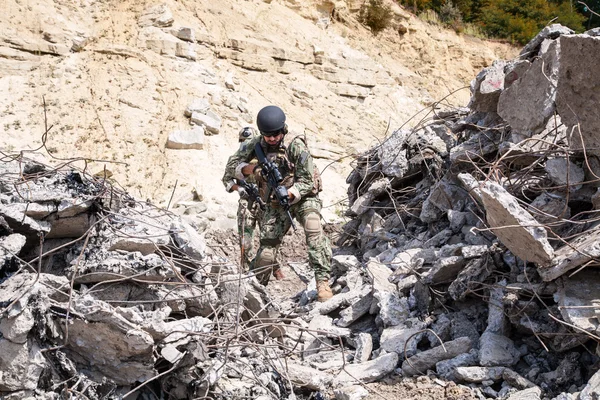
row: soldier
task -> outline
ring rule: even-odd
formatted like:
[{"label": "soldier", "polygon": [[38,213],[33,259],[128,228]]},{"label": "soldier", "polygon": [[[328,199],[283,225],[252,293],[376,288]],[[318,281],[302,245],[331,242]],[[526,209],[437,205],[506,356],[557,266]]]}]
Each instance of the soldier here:
[{"label": "soldier", "polygon": [[[260,230],[260,223],[263,213],[258,202],[250,198],[249,194],[239,183],[234,177],[229,174],[225,173],[223,180],[229,193],[236,190],[240,198],[238,202],[237,220],[238,232],[242,253],[242,260],[243,269],[247,270],[250,265],[250,261],[253,257],[252,255],[254,234],[257,224]],[[244,127],[239,132],[238,140],[240,145],[254,137],[259,137],[258,133],[253,127]],[[245,179],[248,184],[256,184],[253,175]],[[282,274],[275,277],[279,280],[284,278]]]},{"label": "soldier", "polygon": [[[296,137],[286,146],[283,141],[288,132],[285,113],[278,106],[267,106],[260,110],[257,116],[257,125],[261,136],[252,138],[242,144],[236,153],[230,157],[226,167],[225,177],[233,176],[238,179],[244,179],[249,176],[255,176],[267,205],[260,228],[260,247],[251,265],[257,277],[265,286],[268,282],[272,270],[275,277],[281,272],[277,257],[278,250],[284,236],[292,224],[286,213],[276,200],[265,198],[269,192],[261,175],[258,164],[250,162],[256,157],[255,146],[260,145],[268,160],[276,164],[283,177],[282,184],[286,187],[290,202],[290,214],[297,219],[304,228],[308,252],[309,264],[313,268],[317,282],[318,300],[325,301],[333,296],[329,285],[330,265],[332,252],[330,244],[322,229],[320,215],[322,204],[318,196],[321,189],[321,179],[303,138]],[[237,190],[233,185],[228,190]]]}]

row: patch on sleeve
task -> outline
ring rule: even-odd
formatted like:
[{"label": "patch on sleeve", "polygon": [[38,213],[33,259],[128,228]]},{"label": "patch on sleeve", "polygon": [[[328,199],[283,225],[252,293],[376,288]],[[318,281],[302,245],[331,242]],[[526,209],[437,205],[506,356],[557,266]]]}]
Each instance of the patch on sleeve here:
[{"label": "patch on sleeve", "polygon": [[246,144],[247,146],[246,142],[242,142],[240,145],[239,151],[241,152],[245,152],[246,148]]},{"label": "patch on sleeve", "polygon": [[300,164],[304,164],[306,161],[308,157],[309,153],[307,151],[303,151],[300,156],[299,158],[299,162]]}]

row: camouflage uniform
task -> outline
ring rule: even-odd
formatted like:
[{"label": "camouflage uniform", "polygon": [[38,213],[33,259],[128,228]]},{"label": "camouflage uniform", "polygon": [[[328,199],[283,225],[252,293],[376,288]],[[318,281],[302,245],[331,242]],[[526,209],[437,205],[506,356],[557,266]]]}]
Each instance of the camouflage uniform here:
[{"label": "camouflage uniform", "polygon": [[[254,255],[252,254],[254,238],[254,233],[258,224],[259,230],[263,212],[257,202],[248,199],[240,198],[238,202],[237,221],[238,233],[243,251],[244,260],[242,260],[243,268],[247,270],[250,266],[250,262]],[[227,167],[222,180],[226,187],[229,192],[232,185],[236,183],[234,175],[228,173]],[[243,136],[242,133],[247,127],[240,131],[239,139],[240,143],[250,140],[252,136],[259,136],[252,128],[253,134],[247,137]],[[253,175],[245,178],[246,182],[251,184],[256,183]]]},{"label": "camouflage uniform", "polygon": [[247,199],[240,198],[238,204],[237,219],[238,233],[243,247],[244,259],[244,268],[247,269],[250,265],[250,261],[253,257],[252,252],[253,248],[254,234],[257,224],[260,230],[260,225],[262,217],[262,211],[257,203]]},{"label": "camouflage uniform", "polygon": [[[290,213],[300,222],[304,229],[308,251],[309,265],[313,268],[317,281],[328,281],[330,273],[331,247],[328,239],[325,235],[321,226],[320,215],[322,204],[317,194],[320,189],[320,179],[315,171],[313,160],[304,141],[297,138],[291,141],[288,147],[282,145],[271,149],[261,137],[255,137],[243,143],[235,154],[231,156],[227,164],[225,176],[233,176],[239,179],[244,178],[240,170],[256,157],[254,148],[256,144],[260,142],[268,159],[277,165],[284,179],[282,183],[295,195],[291,203]],[[279,268],[277,257],[278,250],[284,236],[290,228],[291,223],[285,212],[276,201],[266,201],[266,182],[260,181],[259,185],[267,206],[261,224],[260,247],[250,268],[255,270],[260,281],[264,284],[268,283],[271,272]]]}]

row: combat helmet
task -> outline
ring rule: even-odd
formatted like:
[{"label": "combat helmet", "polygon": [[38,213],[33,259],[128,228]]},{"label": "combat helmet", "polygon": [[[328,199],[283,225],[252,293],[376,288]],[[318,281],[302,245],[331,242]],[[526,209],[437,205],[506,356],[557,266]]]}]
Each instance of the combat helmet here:
[{"label": "combat helmet", "polygon": [[273,105],[269,105],[260,110],[257,116],[257,123],[258,129],[263,136],[273,136],[280,133],[287,134],[286,116],[282,109]]}]

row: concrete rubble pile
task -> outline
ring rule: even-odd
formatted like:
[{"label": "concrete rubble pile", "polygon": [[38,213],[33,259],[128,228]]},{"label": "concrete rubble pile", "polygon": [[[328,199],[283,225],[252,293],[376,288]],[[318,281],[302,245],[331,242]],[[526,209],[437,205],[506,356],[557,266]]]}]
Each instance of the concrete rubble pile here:
[{"label": "concrete rubble pile", "polygon": [[[576,34],[559,24],[546,27],[524,48],[517,60],[499,61],[481,71],[471,85],[472,96],[468,108],[441,112],[434,109],[432,117],[413,130],[400,129],[359,157],[348,179],[349,218],[338,241],[348,255],[336,255],[339,295],[321,307],[321,314],[332,316],[331,326],[356,341],[361,362],[400,367],[404,377],[427,373],[468,385],[482,398],[589,399],[600,397],[598,385],[600,361],[598,349],[600,286],[600,229],[598,221],[600,206],[600,73],[600,30]],[[355,246],[352,256],[346,246]]]},{"label": "concrete rubble pile", "polygon": [[295,343],[284,343],[281,329],[271,322],[279,315],[264,289],[251,275],[239,273],[236,266],[219,256],[210,248],[190,215],[178,215],[135,200],[102,177],[92,176],[68,163],[58,170],[41,162],[19,157],[5,156],[0,165],[0,396],[4,399],[54,399],[70,397],[91,399],[152,398],[162,392],[161,398],[285,398],[300,386],[291,385],[285,365],[280,359]]},{"label": "concrete rubble pile", "polygon": [[110,398],[228,398],[293,399],[316,394],[356,400],[368,395],[364,385],[387,378],[426,375],[441,385],[457,385],[477,398],[584,400],[600,397],[600,362],[594,341],[600,340],[595,309],[600,297],[600,275],[596,271],[600,234],[596,216],[600,203],[600,121],[598,102],[600,75],[595,72],[600,61],[600,31],[577,35],[557,24],[546,28],[524,48],[518,60],[499,61],[482,71],[472,83],[472,98],[468,108],[442,112],[435,109],[431,121],[412,130],[399,130],[358,158],[349,179],[349,221],[341,233],[332,266],[333,299],[317,304],[314,278],[303,263],[290,264],[308,287],[293,298],[277,304],[257,281],[211,247],[200,232],[207,229],[193,213],[203,208],[188,201],[176,214],[133,199],[99,174],[92,176],[68,162],[57,170],[21,156],[0,161],[0,396],[7,399]]}]

